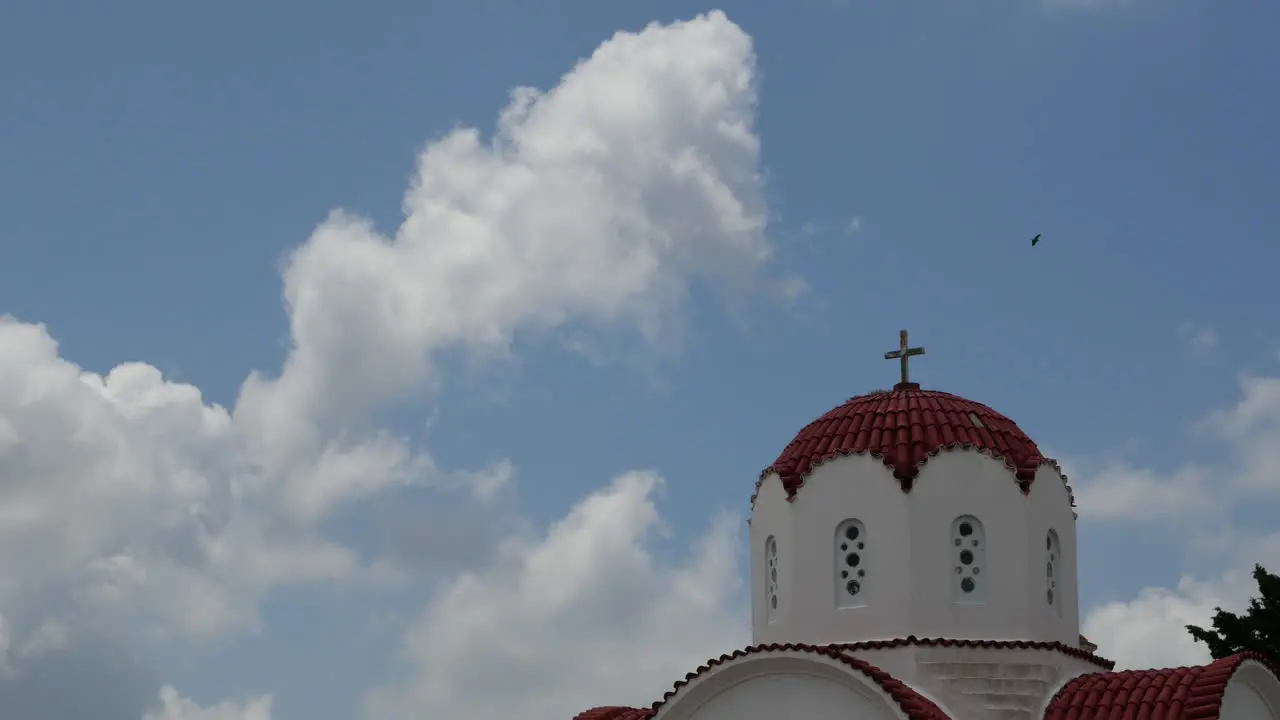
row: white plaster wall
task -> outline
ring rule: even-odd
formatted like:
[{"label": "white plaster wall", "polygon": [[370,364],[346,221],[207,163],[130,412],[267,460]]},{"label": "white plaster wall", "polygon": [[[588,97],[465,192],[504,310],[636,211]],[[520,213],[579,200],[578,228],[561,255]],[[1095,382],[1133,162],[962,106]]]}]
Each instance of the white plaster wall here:
[{"label": "white plaster wall", "polygon": [[791,674],[757,678],[738,685],[712,699],[689,717],[698,720],[775,720],[779,718],[804,718],[808,720],[833,720],[891,718],[884,708],[846,686],[830,680],[808,676]]},{"label": "white plaster wall", "polygon": [[[913,632],[922,637],[1059,641],[1074,646],[1079,643],[1075,571],[1075,527],[1069,497],[1061,477],[1050,467],[1041,468],[1028,494],[1023,494],[1012,471],[1002,461],[970,450],[942,451],[922,468],[910,494],[912,537]],[[986,566],[982,573],[989,585],[984,602],[953,602],[950,583],[954,568],[951,528],[954,518],[971,514],[983,523],[986,536]],[[1058,590],[1063,604],[1061,616],[1046,601],[1045,536],[1051,527],[1057,532],[1062,554]]]},{"label": "white plaster wall", "polygon": [[[1005,463],[973,450],[948,450],[929,460],[907,494],[880,460],[867,456],[840,456],[816,468],[792,502],[788,502],[780,481],[772,475],[763,483],[754,508],[751,529],[753,636],[757,643],[779,642],[832,643],[915,636],[984,639],[1056,640],[1072,646],[1078,645],[1078,611],[1074,519],[1062,478],[1050,467],[1041,468],[1029,494],[1024,495]],[[953,567],[951,523],[959,515],[973,515],[983,522],[986,536],[986,602],[976,604],[953,603],[950,586]],[[865,606],[837,609],[834,544],[837,525],[850,517],[865,524],[867,548],[861,554],[868,574],[863,582]],[[770,533],[778,539],[780,559],[780,610],[773,623],[765,623],[763,546]],[[1062,557],[1058,583],[1063,605],[1061,617],[1047,605],[1044,541],[1050,526],[1058,533]]]},{"label": "white plaster wall", "polygon": [[1102,667],[1053,649],[920,646],[916,645],[879,649],[859,649],[850,654],[884,670],[928,697],[954,717],[969,717],[951,712],[965,707],[971,715],[980,716],[993,705],[998,706],[1003,699],[984,697],[990,694],[1002,695],[1011,689],[1025,700],[1038,703],[1032,717],[1041,717],[1044,704],[1069,680],[1083,674],[1105,671]]},{"label": "white plaster wall", "polygon": [[659,710],[657,720],[777,720],[781,718],[803,718],[807,720],[901,720],[902,715],[890,698],[858,672],[831,660],[799,657],[776,658],[766,656],[743,660],[730,667],[713,669],[695,680]]},{"label": "white plaster wall", "polygon": [[[750,546],[753,643],[780,642],[776,638],[786,638],[791,618],[794,583],[792,561],[794,543],[791,537],[792,516],[781,481],[775,476],[769,476],[762,484],[757,494],[748,533]],[[779,606],[770,623],[766,612],[767,590],[765,547],[766,539],[772,535],[778,544],[779,574],[778,588]]]},{"label": "white plaster wall", "polygon": [[[780,481],[772,475],[763,483],[753,511],[751,529],[754,596],[763,604],[763,540],[772,532],[780,541],[779,553],[787,558],[780,591],[787,610],[772,625],[764,622],[763,608],[752,613],[754,642],[800,642],[817,644],[900,637],[911,633],[910,606],[901,600],[911,595],[911,551],[907,497],[882,462],[867,456],[847,456],[834,459],[816,468],[792,502],[787,501]],[[855,518],[864,524],[866,548],[860,552],[867,575],[862,579],[864,606],[840,609],[836,607],[835,531],[843,520]]]},{"label": "white plaster wall", "polygon": [[[1035,552],[1029,554],[1028,587],[1031,627],[1032,638],[1056,640],[1073,647],[1079,645],[1079,608],[1076,522],[1069,492],[1062,475],[1051,467],[1043,466],[1037,472],[1028,495],[1028,524],[1030,531],[1029,542],[1034,541]],[[1059,589],[1062,599],[1062,613],[1050,612],[1045,595],[1044,537],[1050,527],[1057,532],[1061,550]]]},{"label": "white plaster wall", "polygon": [[917,651],[917,671],[911,683],[952,711],[954,717],[970,720],[1038,720],[1052,696],[1068,681],[1083,674],[1104,671],[1102,667],[1050,649],[922,647]]},{"label": "white plaster wall", "polygon": [[1219,715],[1221,720],[1280,720],[1280,682],[1264,666],[1247,660],[1234,674],[1225,691]]}]

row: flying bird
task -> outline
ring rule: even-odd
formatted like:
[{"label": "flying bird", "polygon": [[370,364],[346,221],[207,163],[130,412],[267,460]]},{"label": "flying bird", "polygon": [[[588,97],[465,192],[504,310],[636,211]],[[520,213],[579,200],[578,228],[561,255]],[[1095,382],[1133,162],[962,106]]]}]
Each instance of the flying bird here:
[{"label": "flying bird", "polygon": [[1041,236],[1042,235],[1038,234],[1031,240],[1031,245],[1034,247],[1039,241]]}]

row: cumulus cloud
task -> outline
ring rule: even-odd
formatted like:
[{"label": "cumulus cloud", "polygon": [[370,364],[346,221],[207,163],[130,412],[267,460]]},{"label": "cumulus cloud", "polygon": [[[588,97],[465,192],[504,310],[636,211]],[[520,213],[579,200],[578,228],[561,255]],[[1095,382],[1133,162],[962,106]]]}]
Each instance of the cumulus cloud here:
[{"label": "cumulus cloud", "polygon": [[1221,607],[1239,613],[1256,589],[1247,570],[1234,570],[1208,582],[1184,575],[1175,589],[1146,587],[1131,601],[1106,603],[1092,610],[1082,624],[1082,634],[1096,640],[1101,654],[1117,662],[1117,669],[1165,667],[1202,664],[1211,660],[1207,646],[1194,640],[1184,627],[1191,624],[1209,628],[1216,608]]},{"label": "cumulus cloud", "polygon": [[1190,465],[1168,472],[1163,472],[1113,461],[1094,473],[1076,474],[1076,496],[1084,519],[1091,521],[1145,521],[1193,517],[1219,523],[1231,509],[1241,503],[1280,498],[1280,483],[1274,469],[1280,465],[1280,377],[1243,376],[1240,381],[1241,396],[1233,406],[1212,412],[1194,425],[1194,431],[1203,439],[1215,441],[1221,450],[1212,464]]},{"label": "cumulus cloud", "polygon": [[1192,352],[1199,354],[1205,354],[1215,349],[1219,344],[1219,338],[1216,332],[1212,327],[1188,321],[1178,326],[1178,334],[1188,345]]},{"label": "cumulus cloud", "polygon": [[103,636],[83,633],[69,635],[65,627],[44,626],[24,636],[16,636],[7,630],[8,623],[0,617],[0,718],[39,718],[43,720],[82,720],[87,717],[108,720],[137,720],[155,704],[159,683],[154,670],[143,663],[121,643]]},{"label": "cumulus cloud", "polygon": [[1233,408],[1211,414],[1201,425],[1231,445],[1238,467],[1232,476],[1232,487],[1238,494],[1260,496],[1273,498],[1280,494],[1280,479],[1275,470],[1280,464],[1280,377],[1243,376],[1241,380],[1242,398]]},{"label": "cumulus cloud", "polygon": [[406,669],[400,681],[374,691],[367,700],[367,717],[380,719],[421,717],[466,718],[519,716],[542,719],[570,717],[592,705],[647,704],[659,698],[673,681],[709,658],[748,643],[749,617],[736,598],[741,583],[736,558],[741,520],[726,515],[717,519],[689,556],[676,564],[659,562],[650,543],[661,522],[652,498],[662,480],[651,471],[622,474],[609,487],[589,496],[542,535],[507,537],[498,557],[487,569],[461,574],[439,593],[406,636],[403,653]]},{"label": "cumulus cloud", "polygon": [[1124,462],[1114,462],[1088,477],[1076,488],[1075,495],[1080,514],[1090,521],[1149,521],[1182,517],[1216,507],[1220,503],[1205,484],[1210,475],[1206,470],[1193,467],[1181,469],[1169,474],[1161,474],[1147,468],[1136,467]]},{"label": "cumulus cloud", "polygon": [[1083,521],[1127,521],[1180,520],[1187,529],[1188,551],[1217,559],[1218,566],[1230,569],[1213,577],[1184,576],[1174,588],[1147,587],[1131,600],[1110,602],[1092,610],[1084,620],[1083,634],[1098,639],[1100,651],[1129,668],[1201,663],[1209,658],[1207,647],[1194,641],[1184,628],[1188,623],[1208,627],[1217,606],[1239,613],[1256,590],[1250,574],[1255,562],[1271,567],[1280,566],[1280,535],[1259,534],[1232,519],[1247,509],[1256,512],[1274,502],[1280,486],[1274,471],[1280,461],[1280,377],[1243,376],[1240,399],[1230,407],[1210,413],[1193,427],[1203,438],[1215,441],[1222,452],[1216,463],[1163,473],[1117,462],[1088,477],[1076,490]]},{"label": "cumulus cloud", "polygon": [[272,696],[266,695],[244,702],[224,701],[212,706],[202,707],[190,699],[182,696],[171,686],[164,686],[159,693],[160,708],[145,715],[142,720],[271,720],[274,701]]},{"label": "cumulus cloud", "polygon": [[[461,127],[426,145],[404,202],[404,222],[385,235],[364,219],[335,210],[290,257],[282,274],[291,343],[279,373],[251,372],[231,408],[208,402],[197,387],[167,379],[152,365],[128,362],[99,375],[63,358],[47,328],[7,317],[0,321],[0,610],[9,618],[3,638],[6,663],[29,637],[57,644],[55,609],[101,627],[133,628],[163,639],[212,639],[260,628],[259,605],[279,585],[376,578],[381,566],[324,535],[324,521],[342,507],[409,484],[463,492],[480,506],[503,496],[516,474],[509,462],[459,470],[442,469],[416,440],[373,426],[372,412],[442,382],[436,360],[443,350],[503,356],[518,336],[572,325],[592,331],[623,332],[653,346],[679,336],[682,303],[695,284],[710,286],[732,305],[769,280],[759,273],[770,259],[753,115],[756,100],[751,39],[719,12],[612,37],[547,91],[519,88],[500,115],[494,138]],[[617,510],[640,513],[619,545],[604,543],[616,561],[692,603],[688,611],[656,601],[637,621],[646,629],[598,641],[638,644],[657,633],[662,613],[692,633],[707,599],[689,585],[692,572],[719,572],[725,532],[718,524],[691,566],[647,571],[640,542],[650,525],[644,510],[652,483],[634,479],[613,487]],[[529,589],[503,587],[497,570],[465,574],[420,625],[418,667],[436,662],[420,640],[446,626],[439,613],[467,611],[453,601],[472,583],[488,583],[519,596]],[[160,695],[162,718],[227,712],[255,718],[270,714],[269,698],[201,710],[171,689]],[[537,576],[540,558],[498,547],[468,562],[493,558]],[[596,667],[602,688],[627,693],[627,674]],[[544,607],[523,621],[563,623],[562,610]],[[440,698],[409,683],[383,697]],[[514,637],[545,640],[545,630],[507,625]],[[624,601],[583,581],[582,592]],[[797,279],[780,278],[776,287],[794,292]],[[669,682],[671,667],[658,660],[656,672]],[[558,602],[589,610],[576,595]],[[592,568],[604,561],[592,555],[579,559]],[[703,638],[720,637],[711,621]]]},{"label": "cumulus cloud", "polygon": [[517,330],[549,329],[572,321],[635,327],[645,339],[658,340],[669,327],[692,281],[707,280],[733,297],[745,291],[771,252],[763,234],[766,216],[757,164],[758,142],[752,127],[755,98],[751,39],[719,12],[691,21],[615,35],[547,92],[520,87],[500,116],[496,136],[487,142],[473,129],[461,128],[428,145],[419,158],[417,175],[404,200],[405,220],[392,236],[382,235],[366,220],[335,212],[292,256],[283,276],[294,345],[278,378],[254,374],[244,385],[234,412],[265,468],[311,490],[303,513],[318,514],[346,497],[396,482],[406,456],[392,457],[388,448],[360,482],[314,483],[318,450],[328,438],[356,430],[369,409],[413,390],[433,375],[432,353],[446,347],[504,353]]}]

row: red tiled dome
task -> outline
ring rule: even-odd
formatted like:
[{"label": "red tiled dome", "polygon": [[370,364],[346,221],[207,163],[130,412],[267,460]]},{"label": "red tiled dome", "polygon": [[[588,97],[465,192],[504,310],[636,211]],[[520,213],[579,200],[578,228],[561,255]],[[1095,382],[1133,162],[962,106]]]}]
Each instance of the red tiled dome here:
[{"label": "red tiled dome", "polygon": [[898,384],[893,390],[855,397],[825,414],[802,429],[760,477],[776,472],[790,495],[795,493],[816,465],[838,455],[867,453],[882,459],[907,492],[924,462],[941,449],[964,447],[975,448],[1005,461],[1013,470],[1023,490],[1027,491],[1038,467],[1051,461],[1043,456],[1036,445],[1013,421],[985,405],[944,392],[922,389],[915,383]]}]

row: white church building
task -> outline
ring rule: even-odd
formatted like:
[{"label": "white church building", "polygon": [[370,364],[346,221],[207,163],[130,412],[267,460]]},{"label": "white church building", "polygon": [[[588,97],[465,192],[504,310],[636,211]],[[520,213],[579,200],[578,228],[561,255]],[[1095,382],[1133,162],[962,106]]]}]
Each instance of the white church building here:
[{"label": "white church building", "polygon": [[982,404],[910,382],[906,362],[924,349],[909,347],[903,330],[900,349],[885,355],[901,362],[901,381],[891,390],[855,397],[805,426],[760,477],[753,500],[749,531],[753,645],[715,658],[675,682],[674,688],[649,707],[596,707],[577,715],[581,720],[1280,720],[1280,673],[1261,656],[1246,652],[1201,666],[1117,672],[1079,632],[1075,511],[1072,493],[1062,472],[1012,420]]}]

